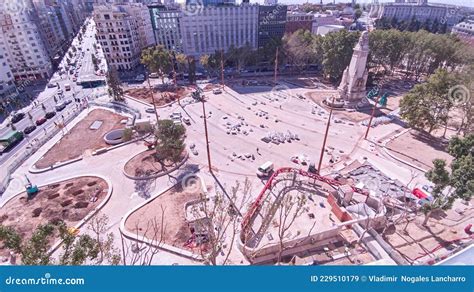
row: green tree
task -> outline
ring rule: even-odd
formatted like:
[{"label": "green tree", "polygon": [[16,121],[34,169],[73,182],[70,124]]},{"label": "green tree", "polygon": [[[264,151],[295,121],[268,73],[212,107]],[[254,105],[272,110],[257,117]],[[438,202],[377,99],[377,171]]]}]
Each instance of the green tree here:
[{"label": "green tree", "polygon": [[176,70],[180,73],[183,73],[187,71],[188,61],[187,62],[187,57],[186,55],[182,53],[178,53],[177,55],[176,53],[176,62],[178,70]]},{"label": "green tree", "polygon": [[187,57],[188,67],[188,75],[189,83],[191,84],[195,84],[196,80],[196,66],[194,57],[190,56]]},{"label": "green tree", "polygon": [[115,68],[110,68],[108,71],[107,76],[108,94],[116,101],[121,101],[119,102],[125,101],[123,88],[122,87],[122,83]]},{"label": "green tree", "polygon": [[360,18],[362,14],[363,13],[361,9],[356,9],[354,12],[354,20],[356,20]]},{"label": "green tree", "polygon": [[446,168],[446,163],[444,160],[436,159],[433,162],[434,168],[427,172],[425,175],[434,185],[432,193],[431,193],[433,197],[431,202],[424,204],[421,209],[425,215],[425,219],[422,225],[426,225],[430,217],[434,211],[439,210],[447,210],[451,207],[453,202],[455,198],[454,196],[447,196],[443,193],[445,189],[449,184],[450,179],[450,175]]},{"label": "green tree", "polygon": [[161,78],[164,85],[164,76],[172,69],[171,56],[170,52],[162,45],[150,47],[143,50],[141,56],[141,63],[145,65],[151,73],[157,73]]},{"label": "green tree", "polygon": [[26,239],[21,237],[12,227],[8,226],[0,225],[0,240],[6,248],[20,255],[21,261],[24,265],[46,265],[55,264],[49,251],[51,247],[52,240],[59,234],[59,238],[63,243],[64,252],[59,259],[59,263],[63,265],[80,265],[89,259],[95,259],[97,256],[97,242],[88,235],[77,236],[70,233],[63,221],[53,224],[39,225],[34,231],[30,238]]},{"label": "green tree", "polygon": [[322,44],[324,73],[331,81],[338,81],[342,76],[343,72],[349,64],[353,53],[353,48],[357,42],[359,37],[359,32],[349,32],[345,30],[340,30],[340,31],[327,34],[324,38]]},{"label": "green tree", "polygon": [[156,150],[156,154],[159,160],[170,160],[174,162],[178,162],[182,159],[182,154],[185,148],[184,139],[186,130],[184,126],[179,124],[175,124],[172,120],[160,120],[157,124],[157,129],[155,133],[157,144],[155,148]]},{"label": "green tree", "polygon": [[454,158],[451,164],[451,184],[455,191],[456,197],[469,201],[472,197],[474,193],[474,133],[472,133],[463,138],[455,137],[451,139],[448,147],[448,151]]},{"label": "green tree", "polygon": [[453,203],[456,199],[461,199],[469,202],[472,198],[474,194],[474,134],[470,134],[464,138],[455,137],[451,139],[448,147],[448,151],[454,158],[451,164],[451,173],[446,168],[446,161],[439,159],[433,160],[434,168],[426,173],[426,177],[435,185],[432,193],[433,197],[432,201],[422,206],[422,210],[425,215],[425,219],[423,225],[426,225],[432,213],[436,210],[448,210],[452,207]]},{"label": "green tree", "polygon": [[407,120],[410,126],[422,130],[427,130],[429,134],[440,125],[446,125],[450,111],[453,105],[452,101],[448,96],[449,89],[456,84],[457,79],[453,74],[449,74],[446,70],[439,69],[428,79],[426,83],[418,84],[407,94],[402,99],[400,102],[400,113],[402,117]]}]

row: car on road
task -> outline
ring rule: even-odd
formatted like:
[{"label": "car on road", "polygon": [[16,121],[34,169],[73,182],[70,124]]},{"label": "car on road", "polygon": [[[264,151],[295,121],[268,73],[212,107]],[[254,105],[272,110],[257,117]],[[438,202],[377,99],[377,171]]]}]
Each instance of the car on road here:
[{"label": "car on road", "polygon": [[183,117],[182,120],[186,125],[191,125],[191,122],[189,118],[187,117]]},{"label": "car on road", "polygon": [[145,111],[147,113],[155,113],[155,112],[154,108],[146,108]]},{"label": "car on road", "polygon": [[213,90],[213,94],[221,94],[222,92],[222,90],[218,88],[217,88]]},{"label": "car on road", "polygon": [[11,122],[14,124],[18,122],[24,118],[25,114],[23,113],[15,113],[12,115]]},{"label": "car on road", "polygon": [[269,177],[273,172],[274,170],[274,166],[273,162],[269,161],[267,161],[259,167],[258,168],[256,174],[259,178],[265,177]]},{"label": "car on road", "polygon": [[37,126],[39,126],[43,124],[47,121],[47,118],[46,117],[42,117],[38,119],[37,118],[36,122],[35,122]]},{"label": "car on road", "polygon": [[149,78],[159,78],[159,74],[155,72],[149,74]]},{"label": "car on road", "polygon": [[72,100],[66,100],[63,102],[67,105],[68,105],[73,102],[72,101]]},{"label": "car on road", "polygon": [[32,125],[27,127],[23,130],[24,134],[29,134],[35,130],[36,128],[36,126]]},{"label": "car on road", "polygon": [[57,87],[57,84],[52,83],[48,83],[47,86],[47,88],[53,88]]},{"label": "car on road", "polygon": [[57,112],[58,111],[59,112],[63,110],[66,106],[67,105],[63,102],[59,102],[61,103],[56,104],[55,108]]},{"label": "car on road", "polygon": [[48,112],[45,114],[45,118],[47,119],[50,119],[56,115],[56,112]]},{"label": "car on road", "polygon": [[73,77],[72,81],[75,82],[77,82],[77,77]]}]

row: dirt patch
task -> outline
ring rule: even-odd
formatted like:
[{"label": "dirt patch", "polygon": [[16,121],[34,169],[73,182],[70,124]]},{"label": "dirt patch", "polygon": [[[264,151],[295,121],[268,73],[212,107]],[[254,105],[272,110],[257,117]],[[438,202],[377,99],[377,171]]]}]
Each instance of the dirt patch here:
[{"label": "dirt patch", "polygon": [[[77,124],[56,144],[34,165],[38,168],[47,168],[58,162],[61,162],[73,159],[79,157],[87,150],[95,150],[109,146],[103,141],[103,136],[110,131],[116,129],[124,128],[124,125],[119,122],[122,120],[127,119],[127,117],[117,114],[107,110],[99,109],[94,109],[86,117]],[[102,120],[103,122],[100,128],[96,130],[92,130],[89,128],[95,120]]]},{"label": "dirt patch", "polygon": [[[139,88],[135,88],[126,90],[125,93],[133,98],[141,100],[150,104],[153,104],[153,99],[156,106],[162,106],[168,104],[177,100],[178,98],[181,99],[191,92],[191,90],[185,87],[180,87],[175,91],[170,87],[156,87],[152,89],[143,87]],[[153,98],[151,97],[153,93]]]},{"label": "dirt patch", "polygon": [[414,130],[411,130],[406,133],[387,143],[386,147],[393,155],[401,159],[426,170],[430,170],[433,166],[432,161],[436,158],[445,159],[449,165],[454,158],[446,152],[447,143],[443,139],[429,135],[425,133]]},{"label": "dirt patch", "polygon": [[[158,174],[172,168],[178,164],[167,160],[163,162],[158,161],[155,155],[155,150],[147,150],[135,156],[126,163],[124,169],[126,174],[130,176],[140,177],[141,176],[150,176]],[[181,162],[186,156],[186,152],[183,152]]]},{"label": "dirt patch", "polygon": [[[198,179],[199,188],[195,186],[188,190],[177,187],[167,191],[156,198],[149,203],[134,212],[126,219],[125,228],[130,232],[143,236],[158,243],[161,239],[163,243],[183,249],[188,249],[184,245],[191,237],[191,233],[185,218],[185,204],[190,201],[196,200],[202,198],[202,193],[195,191],[201,189],[201,183]],[[161,211],[163,207],[164,212],[163,219],[163,224],[161,224]],[[159,236],[163,230],[163,237]],[[151,227],[156,225],[156,229]]]},{"label": "dirt patch", "polygon": [[[22,193],[11,200],[0,209],[0,216],[1,224],[5,226],[11,226],[24,238],[29,238],[38,225],[57,222],[59,220],[63,220],[67,226],[74,226],[102,202],[106,197],[108,190],[108,185],[104,180],[97,177],[81,177],[59,182],[54,189],[49,186],[41,187],[38,193],[32,198],[28,200],[26,193]],[[87,201],[82,201],[73,196],[69,191],[65,189],[65,186],[72,183],[83,191]],[[8,256],[9,252],[0,244],[0,256]],[[93,186],[86,185],[93,181],[97,183]],[[94,202],[89,199],[94,196],[98,199]]]},{"label": "dirt patch", "polygon": [[392,232],[387,232],[386,241],[400,253],[407,261],[411,263],[415,260],[419,262],[424,263],[437,256],[439,257],[446,256],[454,246],[450,242],[460,239],[468,237],[464,230],[467,225],[471,223],[474,217],[474,209],[472,199],[469,206],[457,200],[452,209],[445,212],[439,212],[431,217],[428,222],[428,227],[421,226],[425,217],[422,215],[417,216],[408,226],[405,233],[406,221],[400,222]]}]

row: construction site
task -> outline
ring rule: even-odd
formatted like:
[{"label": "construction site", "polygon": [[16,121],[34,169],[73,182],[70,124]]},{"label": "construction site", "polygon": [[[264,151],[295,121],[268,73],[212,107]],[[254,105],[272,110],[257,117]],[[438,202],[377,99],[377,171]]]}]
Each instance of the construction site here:
[{"label": "construction site", "polygon": [[379,200],[369,197],[366,190],[347,185],[338,180],[322,176],[299,169],[289,168],[281,168],[274,172],[247,213],[243,220],[240,238],[241,250],[250,262],[257,264],[267,264],[271,262],[284,261],[293,257],[306,258],[322,253],[326,255],[324,259],[308,261],[312,264],[321,264],[338,260],[360,254],[356,262],[361,264],[373,261],[377,259],[374,255],[367,255],[364,249],[356,248],[355,244],[358,240],[359,235],[352,226],[359,224],[367,228],[380,228],[384,222],[385,209]]}]

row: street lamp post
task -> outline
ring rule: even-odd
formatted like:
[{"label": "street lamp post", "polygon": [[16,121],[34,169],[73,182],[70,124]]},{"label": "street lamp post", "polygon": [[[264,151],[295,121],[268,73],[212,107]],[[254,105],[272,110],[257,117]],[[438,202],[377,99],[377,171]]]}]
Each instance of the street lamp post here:
[{"label": "street lamp post", "polygon": [[324,155],[325,146],[327,141],[327,138],[331,120],[333,110],[333,106],[335,101],[335,96],[333,96],[332,101],[332,105],[330,105],[330,111],[326,129],[325,131],[325,135],[323,141],[322,149],[321,150],[319,162],[317,171],[319,175],[321,173],[320,170],[321,168]]},{"label": "street lamp post", "polygon": [[378,94],[378,95],[372,110],[371,116],[368,123],[367,128],[364,139],[367,139],[368,135],[372,122],[375,112],[377,105],[379,102],[381,95],[382,94]]},{"label": "street lamp post", "polygon": [[209,172],[212,173],[211,159],[210,152],[209,141],[207,125],[207,118],[206,114],[205,105],[204,96],[202,96],[201,99],[203,111],[203,115],[205,132],[206,143],[207,153],[208,162]]}]

